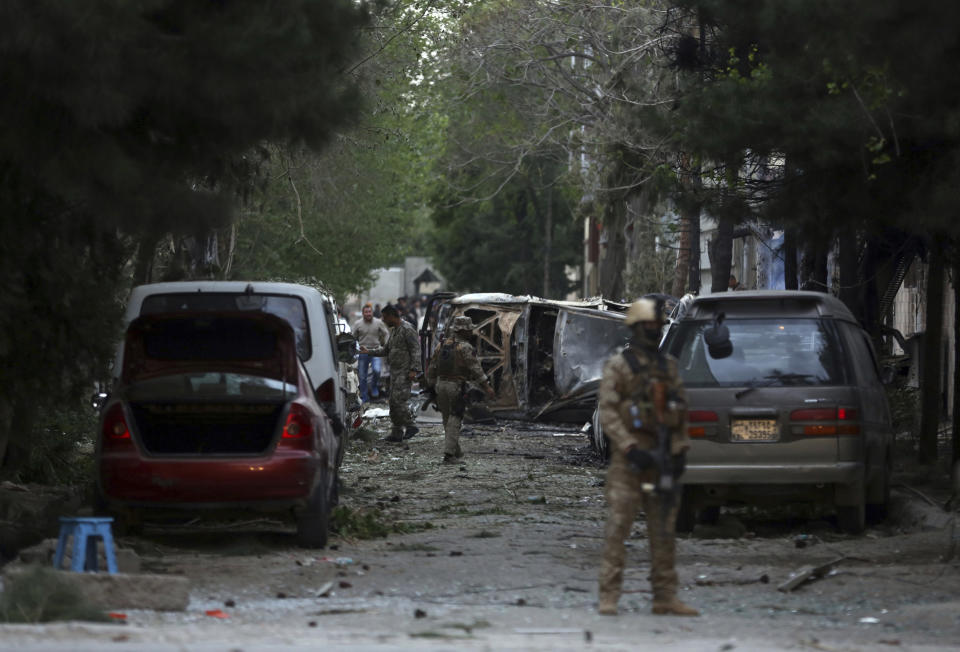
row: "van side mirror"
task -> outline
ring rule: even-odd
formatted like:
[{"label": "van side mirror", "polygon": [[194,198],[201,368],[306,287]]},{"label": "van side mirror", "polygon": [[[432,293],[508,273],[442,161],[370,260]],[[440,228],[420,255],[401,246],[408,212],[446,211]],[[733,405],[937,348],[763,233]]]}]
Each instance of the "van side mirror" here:
[{"label": "van side mirror", "polygon": [[710,327],[706,329],[703,336],[710,356],[715,359],[722,359],[730,356],[733,352],[733,346],[730,340],[729,329],[722,323],[725,317],[725,313],[719,313]]},{"label": "van side mirror", "polygon": [[338,361],[346,363],[351,363],[357,358],[357,339],[350,333],[342,333],[337,336]]}]

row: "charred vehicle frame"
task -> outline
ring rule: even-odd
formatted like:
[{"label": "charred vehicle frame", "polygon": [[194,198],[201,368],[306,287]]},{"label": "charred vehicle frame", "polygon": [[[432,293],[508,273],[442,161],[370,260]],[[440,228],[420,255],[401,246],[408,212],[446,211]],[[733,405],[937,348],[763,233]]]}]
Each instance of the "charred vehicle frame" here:
[{"label": "charred vehicle frame", "polygon": [[579,301],[559,301],[497,293],[458,295],[451,293],[436,293],[430,297],[420,334],[425,365],[444,337],[454,318],[463,315],[471,318],[474,325],[472,340],[483,368],[495,389],[496,395],[487,406],[494,415],[506,418],[576,422],[582,421],[592,412],[603,364],[607,357],[625,344],[629,332],[621,325],[626,304],[598,299]]}]

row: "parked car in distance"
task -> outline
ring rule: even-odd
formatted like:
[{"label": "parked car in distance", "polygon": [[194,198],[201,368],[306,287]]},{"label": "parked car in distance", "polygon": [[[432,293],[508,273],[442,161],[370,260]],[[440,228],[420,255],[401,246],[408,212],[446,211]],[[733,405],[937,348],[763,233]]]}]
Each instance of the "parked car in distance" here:
[{"label": "parked car in distance", "polygon": [[331,420],[318,401],[305,364],[297,356],[297,338],[288,321],[265,311],[203,311],[149,313],[132,321],[126,331],[119,379],[101,413],[101,425],[96,449],[98,505],[127,523],[137,524],[144,510],[196,511],[214,509],[271,511],[291,515],[296,519],[299,543],[310,548],[326,545],[329,509],[336,502],[338,462],[342,440],[335,436]]},{"label": "parked car in distance", "polygon": [[498,293],[468,294],[437,293],[429,299],[420,333],[424,366],[447,333],[447,328],[458,315],[470,317],[474,325],[472,342],[484,370],[494,386],[497,396],[486,405],[494,415],[506,418],[580,422],[589,417],[596,402],[596,392],[605,358],[626,344],[630,332],[623,326],[625,304],[598,299],[578,301],[560,301]]},{"label": "parked car in distance", "polygon": [[[867,519],[881,519],[888,504],[892,458],[892,422],[872,343],[843,302],[824,293],[789,291],[746,291],[714,294],[693,299],[681,316],[671,323],[660,349],[677,358],[689,405],[689,431],[692,441],[684,482],[685,490],[679,527],[692,528],[695,516],[714,518],[722,505],[795,501],[824,501],[835,506],[839,526],[847,532],[861,532]],[[732,349],[707,345],[708,336],[721,334],[725,326]]]}]

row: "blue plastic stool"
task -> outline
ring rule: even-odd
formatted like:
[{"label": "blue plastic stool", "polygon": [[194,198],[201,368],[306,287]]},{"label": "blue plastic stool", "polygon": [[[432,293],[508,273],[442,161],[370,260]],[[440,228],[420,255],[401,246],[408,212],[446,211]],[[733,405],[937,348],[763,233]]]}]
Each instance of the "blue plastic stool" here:
[{"label": "blue plastic stool", "polygon": [[97,573],[98,569],[97,538],[104,542],[108,573],[117,574],[117,569],[111,527],[114,518],[108,517],[61,517],[59,537],[53,563],[56,569],[60,571],[68,538],[73,537],[72,561],[70,570],[74,572],[92,571]]}]

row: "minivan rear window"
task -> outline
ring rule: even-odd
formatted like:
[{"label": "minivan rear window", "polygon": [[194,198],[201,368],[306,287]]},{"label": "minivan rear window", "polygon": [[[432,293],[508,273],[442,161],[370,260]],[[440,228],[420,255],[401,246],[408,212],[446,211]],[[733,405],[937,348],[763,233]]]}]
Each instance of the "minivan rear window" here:
[{"label": "minivan rear window", "polygon": [[712,325],[711,321],[680,322],[671,329],[664,344],[665,349],[679,361],[681,379],[688,387],[738,386],[763,384],[778,385],[846,385],[849,376],[841,343],[835,325],[828,319],[729,319],[723,322],[729,330],[734,352],[728,358],[713,359],[708,352],[703,337],[704,331]]},{"label": "minivan rear window", "polygon": [[306,311],[303,301],[298,297],[262,294],[191,292],[185,293],[156,294],[145,297],[141,306],[140,315],[188,311],[234,311],[238,310],[267,312],[283,319],[291,325],[295,333],[297,353],[301,360],[308,360],[312,351]]}]

